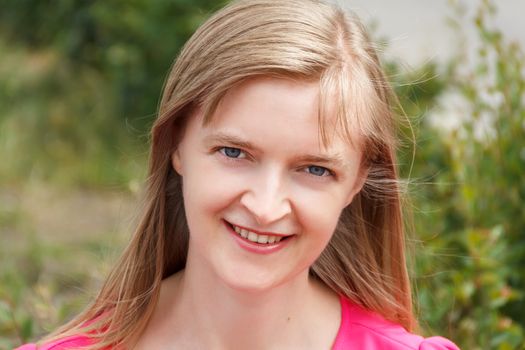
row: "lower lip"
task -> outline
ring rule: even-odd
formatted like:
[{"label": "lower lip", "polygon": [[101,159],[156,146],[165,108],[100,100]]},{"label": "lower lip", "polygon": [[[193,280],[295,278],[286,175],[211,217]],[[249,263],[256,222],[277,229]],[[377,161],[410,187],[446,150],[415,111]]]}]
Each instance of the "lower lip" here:
[{"label": "lower lip", "polygon": [[270,254],[278,251],[282,249],[287,245],[288,245],[290,241],[294,239],[294,237],[290,237],[277,243],[269,244],[262,244],[253,242],[246,239],[242,237],[237,233],[234,230],[225,220],[224,223],[227,228],[232,235],[235,240],[240,247],[250,252],[260,254]]}]

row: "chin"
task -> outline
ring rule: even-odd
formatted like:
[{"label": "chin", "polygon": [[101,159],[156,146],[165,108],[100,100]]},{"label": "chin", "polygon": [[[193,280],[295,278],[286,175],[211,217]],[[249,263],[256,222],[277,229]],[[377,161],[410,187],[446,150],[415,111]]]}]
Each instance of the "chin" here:
[{"label": "chin", "polygon": [[268,273],[264,271],[260,271],[256,273],[244,270],[240,271],[236,269],[225,273],[220,276],[225,285],[234,291],[251,294],[267,292],[273,289],[277,286],[285,283],[285,279],[272,273]]},{"label": "chin", "polygon": [[[232,269],[221,273],[220,277],[227,287],[237,292],[249,294],[255,294],[266,293],[279,287],[297,281],[302,275],[301,273],[297,274],[291,272],[291,271],[286,274],[280,274],[275,271],[266,271],[254,269],[248,269],[246,265],[245,268]],[[308,271],[305,271],[305,276],[308,276]]]}]

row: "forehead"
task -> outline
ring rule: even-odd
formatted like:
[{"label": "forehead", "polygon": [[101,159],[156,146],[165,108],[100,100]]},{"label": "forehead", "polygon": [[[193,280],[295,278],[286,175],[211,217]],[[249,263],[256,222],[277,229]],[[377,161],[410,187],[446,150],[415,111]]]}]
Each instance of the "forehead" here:
[{"label": "forehead", "polygon": [[336,133],[334,116],[330,116],[323,121],[330,137],[328,144],[321,142],[320,126],[319,83],[314,81],[300,81],[271,78],[257,78],[245,82],[228,91],[217,107],[209,121],[205,122],[202,113],[196,113],[199,118],[194,119],[192,129],[200,135],[201,143],[207,146],[222,144],[282,157],[307,158],[313,160],[317,159],[337,162],[341,165],[354,164],[360,157],[359,151]]},{"label": "forehead", "polygon": [[[358,131],[341,128],[339,108],[335,102],[335,91],[320,91],[321,84],[318,80],[288,79],[261,76],[246,80],[227,91],[217,104],[217,108],[208,116],[204,118],[203,126],[219,127],[229,123],[246,124],[253,126],[257,124],[261,130],[272,128],[277,132],[303,138],[311,143],[319,144],[323,148],[330,148],[333,141],[348,140],[352,147],[356,146],[356,140],[360,139]],[[299,128],[303,134],[298,134]]]},{"label": "forehead", "polygon": [[[220,124],[227,119],[234,119],[239,122],[245,117],[255,123],[255,117],[259,117],[267,122],[271,120],[285,124],[299,123],[314,126],[318,124],[319,96],[319,88],[317,82],[308,82],[261,77],[248,80],[229,90],[221,100],[211,123]],[[273,118],[276,114],[280,118]]]}]

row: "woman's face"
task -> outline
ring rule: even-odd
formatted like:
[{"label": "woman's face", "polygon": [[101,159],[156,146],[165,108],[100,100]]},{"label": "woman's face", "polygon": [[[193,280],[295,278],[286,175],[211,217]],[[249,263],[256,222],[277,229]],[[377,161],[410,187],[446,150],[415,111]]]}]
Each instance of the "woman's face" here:
[{"label": "woman's face", "polygon": [[[220,104],[210,123],[203,127],[203,115],[198,111],[191,116],[182,139],[172,158],[174,168],[182,176],[184,203],[190,232],[187,271],[197,271],[202,278],[215,278],[238,290],[262,291],[307,275],[308,269],[319,256],[331,238],[343,208],[347,206],[362,186],[363,178],[360,168],[361,151],[353,148],[334,132],[330,144],[326,148],[321,145],[318,121],[318,83],[256,77],[229,91]],[[335,130],[328,123],[327,130]]]}]

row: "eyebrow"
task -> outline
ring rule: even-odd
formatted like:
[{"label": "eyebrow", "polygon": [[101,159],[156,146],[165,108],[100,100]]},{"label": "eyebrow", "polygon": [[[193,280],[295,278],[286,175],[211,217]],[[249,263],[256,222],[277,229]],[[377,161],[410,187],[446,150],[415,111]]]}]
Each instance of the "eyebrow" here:
[{"label": "eyebrow", "polygon": [[[207,146],[218,143],[221,144],[225,144],[244,149],[254,150],[259,153],[263,153],[260,149],[252,143],[239,137],[238,136],[222,132],[218,132],[205,137],[204,141]],[[296,160],[300,162],[329,165],[340,168],[345,168],[347,162],[342,155],[337,153],[330,155],[319,155],[307,154],[296,157]]]},{"label": "eyebrow", "polygon": [[249,149],[260,151],[257,147],[248,141],[246,141],[239,137],[234,135],[228,134],[223,132],[219,132],[206,136],[204,140],[206,145],[211,145],[217,143],[225,144],[229,144],[240,148]]}]

